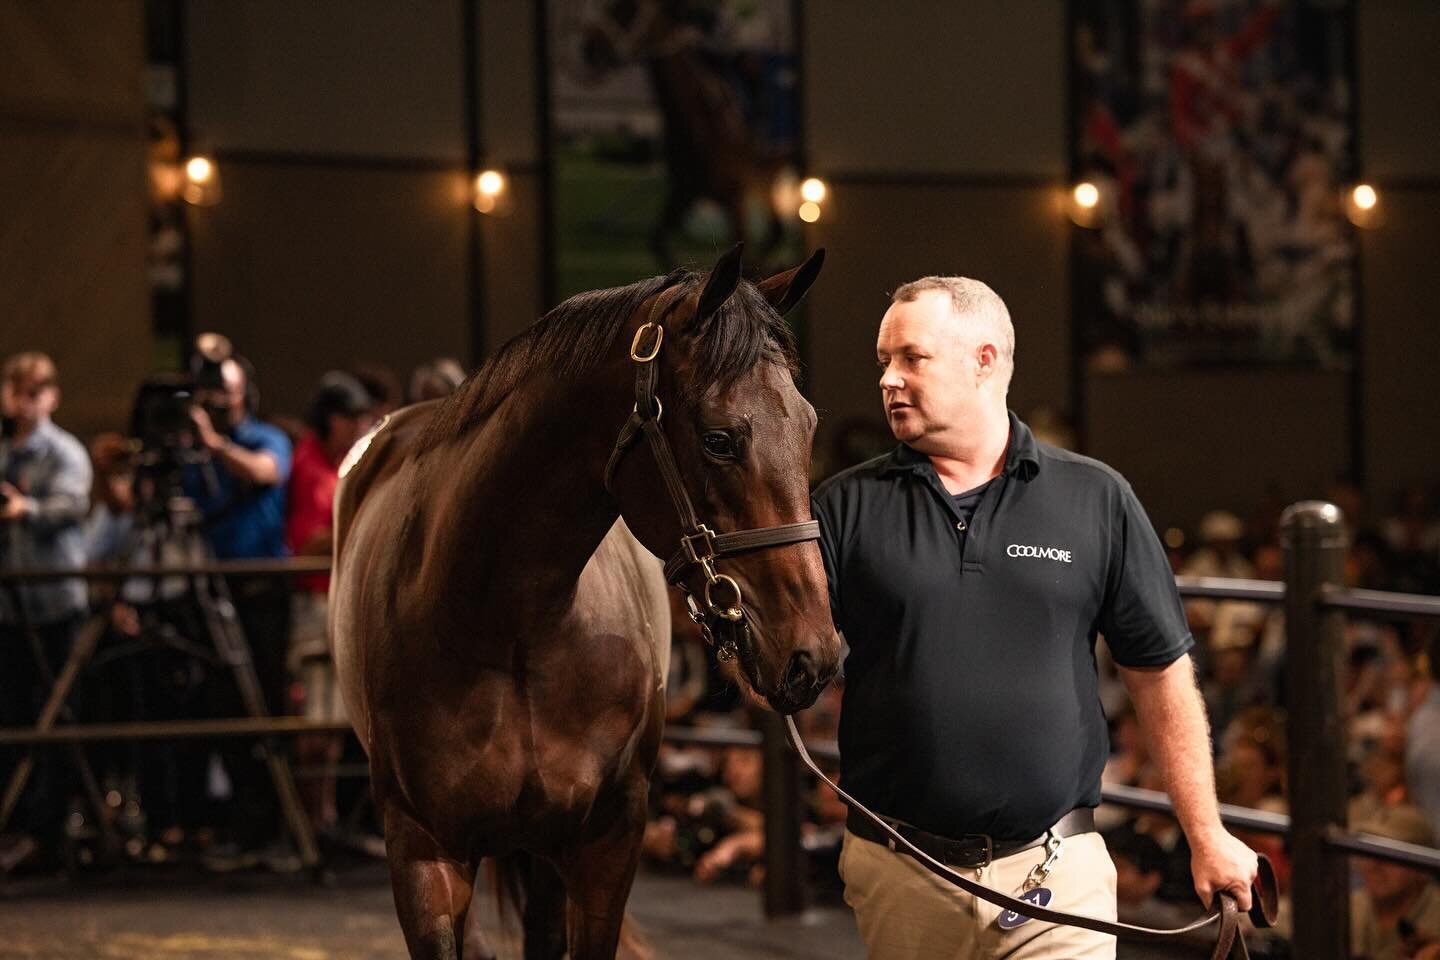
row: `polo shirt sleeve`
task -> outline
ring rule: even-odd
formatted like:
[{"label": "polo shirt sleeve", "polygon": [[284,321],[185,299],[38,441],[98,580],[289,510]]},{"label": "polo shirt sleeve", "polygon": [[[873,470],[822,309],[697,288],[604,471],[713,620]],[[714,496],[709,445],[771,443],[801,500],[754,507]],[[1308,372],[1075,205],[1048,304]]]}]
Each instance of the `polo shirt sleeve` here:
[{"label": "polo shirt sleeve", "polygon": [[812,514],[819,523],[821,535],[819,543],[827,577],[829,596],[833,623],[842,634],[844,630],[838,586],[840,580],[839,543],[832,516],[821,498],[812,498]]},{"label": "polo shirt sleeve", "polygon": [[1187,624],[1172,572],[1160,540],[1129,484],[1120,480],[1111,518],[1110,549],[1105,598],[1097,623],[1117,664],[1126,667],[1163,667],[1187,653],[1194,643]]}]

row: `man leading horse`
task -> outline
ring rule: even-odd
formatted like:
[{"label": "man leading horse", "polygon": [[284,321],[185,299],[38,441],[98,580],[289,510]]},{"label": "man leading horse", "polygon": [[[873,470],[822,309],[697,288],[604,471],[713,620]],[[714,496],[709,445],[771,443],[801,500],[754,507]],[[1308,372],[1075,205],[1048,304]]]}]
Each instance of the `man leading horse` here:
[{"label": "man leading horse", "polygon": [[[835,621],[849,645],[840,735],[844,789],[890,821],[910,843],[963,875],[1042,907],[1113,920],[1116,914],[1115,871],[1093,821],[1108,744],[1093,653],[1096,634],[1103,634],[1134,702],[1191,848],[1195,890],[1204,903],[1227,891],[1248,911],[1257,856],[1224,829],[1218,817],[1207,725],[1188,651],[1193,644],[1164,552],[1130,485],[1104,464],[1040,443],[1005,404],[1014,364],[1014,330],[1004,302],[984,283],[959,277],[928,277],[898,288],[880,326],[876,353],[886,417],[899,444],[894,451],[844,472],[821,485],[814,498]],[[839,867],[871,957],[883,960],[940,956],[986,958],[1114,958],[1111,935],[1028,920],[971,896],[931,873],[867,819],[852,810]]]}]

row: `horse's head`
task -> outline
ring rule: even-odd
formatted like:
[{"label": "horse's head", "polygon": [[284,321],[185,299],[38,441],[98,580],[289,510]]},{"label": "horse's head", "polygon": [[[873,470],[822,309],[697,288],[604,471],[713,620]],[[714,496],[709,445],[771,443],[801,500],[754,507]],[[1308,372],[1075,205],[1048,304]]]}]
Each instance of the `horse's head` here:
[{"label": "horse's head", "polygon": [[737,245],[708,275],[681,275],[643,303],[627,332],[632,339],[628,368],[636,379],[636,412],[623,431],[607,472],[607,482],[631,531],[654,553],[670,559],[666,578],[685,591],[692,616],[733,672],[782,713],[808,707],[838,668],[839,644],[830,613],[826,577],[809,508],[809,468],[816,413],[795,387],[793,341],[781,315],[797,303],[819,273],[821,253],[800,266],[754,285],[740,278],[740,249]]}]

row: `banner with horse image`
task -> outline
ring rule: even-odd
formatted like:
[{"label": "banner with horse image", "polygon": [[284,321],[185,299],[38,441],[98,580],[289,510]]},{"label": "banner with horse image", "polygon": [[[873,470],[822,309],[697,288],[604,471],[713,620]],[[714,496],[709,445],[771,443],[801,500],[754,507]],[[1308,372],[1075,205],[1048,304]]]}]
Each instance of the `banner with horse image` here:
[{"label": "banner with horse image", "polygon": [[1346,369],[1351,362],[1356,306],[1356,246],[1343,198],[1354,171],[1353,4],[1345,0],[1071,0],[1072,160],[1077,181],[1095,184],[1099,199],[1088,211],[1076,203],[1074,307],[1078,342],[1091,369],[1104,371],[1136,365],[1154,368],[1253,365]]},{"label": "banner with horse image", "polygon": [[796,163],[800,138],[795,0],[546,0],[551,144],[552,247],[556,297],[627,283],[680,266],[707,267],[718,253],[740,239],[747,241],[746,264],[761,273],[803,259]]}]

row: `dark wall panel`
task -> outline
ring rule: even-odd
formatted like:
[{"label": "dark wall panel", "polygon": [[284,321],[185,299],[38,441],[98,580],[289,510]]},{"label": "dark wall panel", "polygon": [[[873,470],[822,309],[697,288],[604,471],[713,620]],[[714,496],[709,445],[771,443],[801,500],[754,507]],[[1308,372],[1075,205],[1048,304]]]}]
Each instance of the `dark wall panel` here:
[{"label": "dark wall panel", "polygon": [[939,4],[923,0],[876,3],[865,0],[826,0],[804,4],[804,58],[808,145],[815,172],[972,173],[1058,177],[1065,175],[1063,4],[1052,0],[1010,0],[1004,3]]},{"label": "dark wall panel", "polygon": [[481,219],[485,258],[484,281],[487,298],[487,320],[486,353],[491,352],[502,343],[528,326],[550,306],[543,303],[540,224],[540,177],[533,172],[509,177],[513,211],[506,217],[485,216]]},{"label": "dark wall panel", "polygon": [[55,4],[0,2],[0,34],[5,52],[0,57],[0,358],[22,350],[38,349],[51,353],[60,368],[64,400],[56,420],[81,435],[124,426],[137,381],[150,369],[152,344],[146,271],[146,184],[142,103],[143,37],[140,3],[118,2]]},{"label": "dark wall panel", "polygon": [[460,172],[349,171],[336,168],[230,163],[225,172],[225,201],[218,206],[194,211],[196,329],[216,329],[234,336],[240,349],[256,362],[270,412],[299,412],[319,374],[331,366],[366,361],[388,364],[402,378],[414,364],[440,355],[467,356],[468,337],[465,276],[467,184]]},{"label": "dark wall panel", "polygon": [[371,0],[196,0],[185,5],[191,125],[197,148],[464,159],[461,5],[455,0],[415,0],[402,4]]},{"label": "dark wall panel", "polygon": [[984,280],[1007,302],[1016,330],[1016,374],[1011,386],[1011,405],[1024,415],[1042,404],[1061,410],[1069,403],[1068,322],[1066,318],[1066,227],[1053,189],[943,185],[875,185],[841,181],[833,185],[834,200],[824,219],[809,230],[809,245],[827,247],[826,267],[808,299],[810,392],[822,415],[822,442],[843,422],[856,416],[881,421],[874,350],[875,337],[891,291],[904,282],[929,274],[960,274]]},{"label": "dark wall panel", "polygon": [[1372,493],[1372,509],[1383,511],[1391,506],[1394,494],[1407,482],[1440,480],[1440,280],[1435,269],[1435,243],[1440,234],[1440,190],[1390,191],[1385,197],[1385,219],[1380,227],[1362,234],[1363,285],[1365,308],[1363,387],[1367,484]]},{"label": "dark wall panel", "polygon": [[1222,373],[1135,373],[1088,377],[1087,387],[1090,433],[1087,451],[1125,474],[1157,524],[1192,526],[1207,509],[1226,508],[1248,517],[1273,482],[1288,500],[1319,496],[1349,465],[1347,375],[1343,373],[1226,372]]}]

